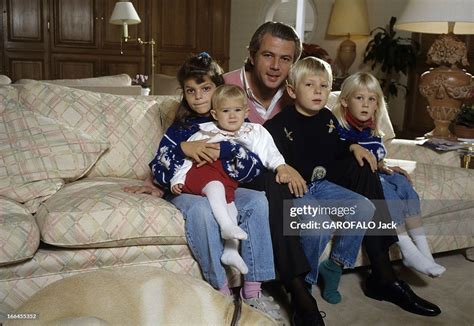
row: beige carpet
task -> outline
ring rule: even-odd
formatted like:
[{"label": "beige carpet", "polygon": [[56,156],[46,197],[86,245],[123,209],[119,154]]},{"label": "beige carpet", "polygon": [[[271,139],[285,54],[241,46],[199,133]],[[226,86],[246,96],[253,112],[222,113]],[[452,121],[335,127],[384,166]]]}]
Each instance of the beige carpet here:
[{"label": "beige carpet", "polygon": [[[474,325],[474,263],[465,259],[462,251],[447,253],[434,257],[438,263],[446,267],[447,271],[439,278],[433,279],[427,276],[411,271],[398,262],[394,263],[397,273],[403,280],[407,281],[418,295],[435,303],[441,308],[442,312],[438,317],[424,317],[409,313],[388,302],[374,300],[366,297],[362,292],[361,283],[367,273],[367,268],[360,268],[344,273],[341,282],[340,290],[343,296],[342,302],[336,305],[331,305],[323,300],[318,287],[313,287],[313,294],[318,301],[320,309],[326,312],[325,322],[327,326],[350,325],[382,325],[386,326],[397,325]],[[284,306],[283,293],[274,283],[268,290]]]}]

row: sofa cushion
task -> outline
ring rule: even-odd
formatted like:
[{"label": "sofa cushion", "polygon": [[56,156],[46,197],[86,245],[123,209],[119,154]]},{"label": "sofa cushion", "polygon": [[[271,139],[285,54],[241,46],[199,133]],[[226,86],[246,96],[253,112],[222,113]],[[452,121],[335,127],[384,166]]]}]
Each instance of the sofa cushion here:
[{"label": "sofa cushion", "polygon": [[186,244],[184,233],[184,221],[180,212],[170,203],[160,198],[144,194],[134,194],[123,192],[123,186],[141,185],[144,181],[116,178],[87,178],[67,185],[48,200],[42,204],[37,213],[36,217],[41,233],[41,239],[45,242],[55,246],[85,248],[108,247],[155,244],[159,245],[172,244]]},{"label": "sofa cushion", "polygon": [[428,223],[427,217],[432,217],[450,212],[462,211],[474,209],[474,201],[472,200],[474,193],[474,182],[472,182],[474,175],[474,170],[439,165],[419,163],[414,161],[403,160],[387,159],[386,161],[388,166],[399,166],[405,169],[410,175],[414,183],[414,186],[421,200],[421,210],[425,223]]},{"label": "sofa cushion", "polygon": [[19,89],[19,100],[26,108],[71,127],[76,128],[97,139],[107,140],[105,136],[107,127],[103,112],[105,107],[102,101],[101,94],[85,91],[39,82],[33,82]]},{"label": "sofa cushion", "polygon": [[16,88],[9,86],[1,86],[0,89],[0,113],[3,112],[8,102],[13,101],[18,101],[18,91]]},{"label": "sofa cushion", "polygon": [[19,202],[22,202],[24,206],[28,209],[30,213],[34,214],[37,210],[40,204],[44,201],[49,198],[60,189],[61,189],[65,182],[63,179],[59,179],[49,179],[27,182],[12,187],[9,191],[8,197],[12,198]]},{"label": "sofa cushion", "polygon": [[107,130],[105,135],[110,144],[110,148],[90,171],[88,177],[100,177],[100,176],[129,178],[138,179],[144,179],[151,173],[148,164],[153,158],[163,133],[161,125],[159,105],[156,101],[123,96],[119,96],[108,94],[102,94],[102,102],[105,106],[103,114],[105,119]]},{"label": "sofa cushion", "polygon": [[5,198],[0,197],[0,266],[18,262],[31,258],[39,247],[39,230],[34,218],[25,207],[15,201]]},{"label": "sofa cushion", "polygon": [[110,144],[109,149],[91,170],[90,176],[101,176],[135,178],[144,179],[150,174],[148,164],[154,155],[162,135],[162,130],[160,120],[159,104],[154,98],[121,96],[108,94],[101,94],[39,82],[26,85],[19,92],[20,101],[30,109],[56,120],[61,123],[81,130],[97,139],[108,140]]},{"label": "sofa cushion", "polygon": [[9,101],[0,116],[0,195],[22,202],[51,195],[58,187],[58,180],[44,183],[40,181],[55,179],[64,179],[68,181],[76,180],[85,174],[107,148],[108,144],[104,141],[95,140],[79,130],[62,125],[53,120],[24,108],[19,102]]},{"label": "sofa cushion", "polygon": [[11,80],[8,76],[4,75],[0,75],[0,85],[7,85],[11,84]]}]

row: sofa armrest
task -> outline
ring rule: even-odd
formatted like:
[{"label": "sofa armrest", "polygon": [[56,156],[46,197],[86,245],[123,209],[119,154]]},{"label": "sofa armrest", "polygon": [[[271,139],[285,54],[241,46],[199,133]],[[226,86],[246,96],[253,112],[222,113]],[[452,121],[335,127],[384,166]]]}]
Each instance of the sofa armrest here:
[{"label": "sofa armrest", "polygon": [[388,153],[387,158],[394,159],[408,160],[415,161],[419,163],[422,163],[438,165],[454,167],[461,167],[459,154],[455,151],[450,151],[442,153],[439,153],[431,149],[424,147],[418,145],[424,141],[397,139],[392,139],[385,142]]}]

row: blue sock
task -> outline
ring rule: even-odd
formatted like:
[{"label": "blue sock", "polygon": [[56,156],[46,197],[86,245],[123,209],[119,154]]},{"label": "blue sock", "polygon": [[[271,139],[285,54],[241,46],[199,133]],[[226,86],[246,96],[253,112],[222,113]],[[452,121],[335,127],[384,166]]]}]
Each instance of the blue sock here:
[{"label": "blue sock", "polygon": [[323,284],[323,288],[322,295],[324,299],[328,302],[332,304],[338,304],[341,300],[341,294],[337,291],[342,273],[342,267],[337,264],[331,260],[328,259],[320,263],[319,268],[319,275]]}]

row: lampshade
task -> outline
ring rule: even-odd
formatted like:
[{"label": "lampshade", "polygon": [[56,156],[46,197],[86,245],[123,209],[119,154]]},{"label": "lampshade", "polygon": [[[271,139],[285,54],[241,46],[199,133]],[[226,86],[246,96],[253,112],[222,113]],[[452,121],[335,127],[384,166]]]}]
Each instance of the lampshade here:
[{"label": "lampshade", "polygon": [[404,30],[412,32],[438,34],[448,33],[448,22],[454,23],[453,34],[474,34],[474,0],[410,0],[407,5],[403,13],[398,20],[394,27],[400,30]]},{"label": "lampshade", "polygon": [[336,0],[333,9],[327,31],[327,35],[369,35],[369,26],[367,5],[365,0]]},{"label": "lampshade", "polygon": [[124,23],[131,25],[140,23],[141,21],[132,3],[128,1],[123,1],[116,3],[113,11],[109,21],[112,24],[121,25]]}]

